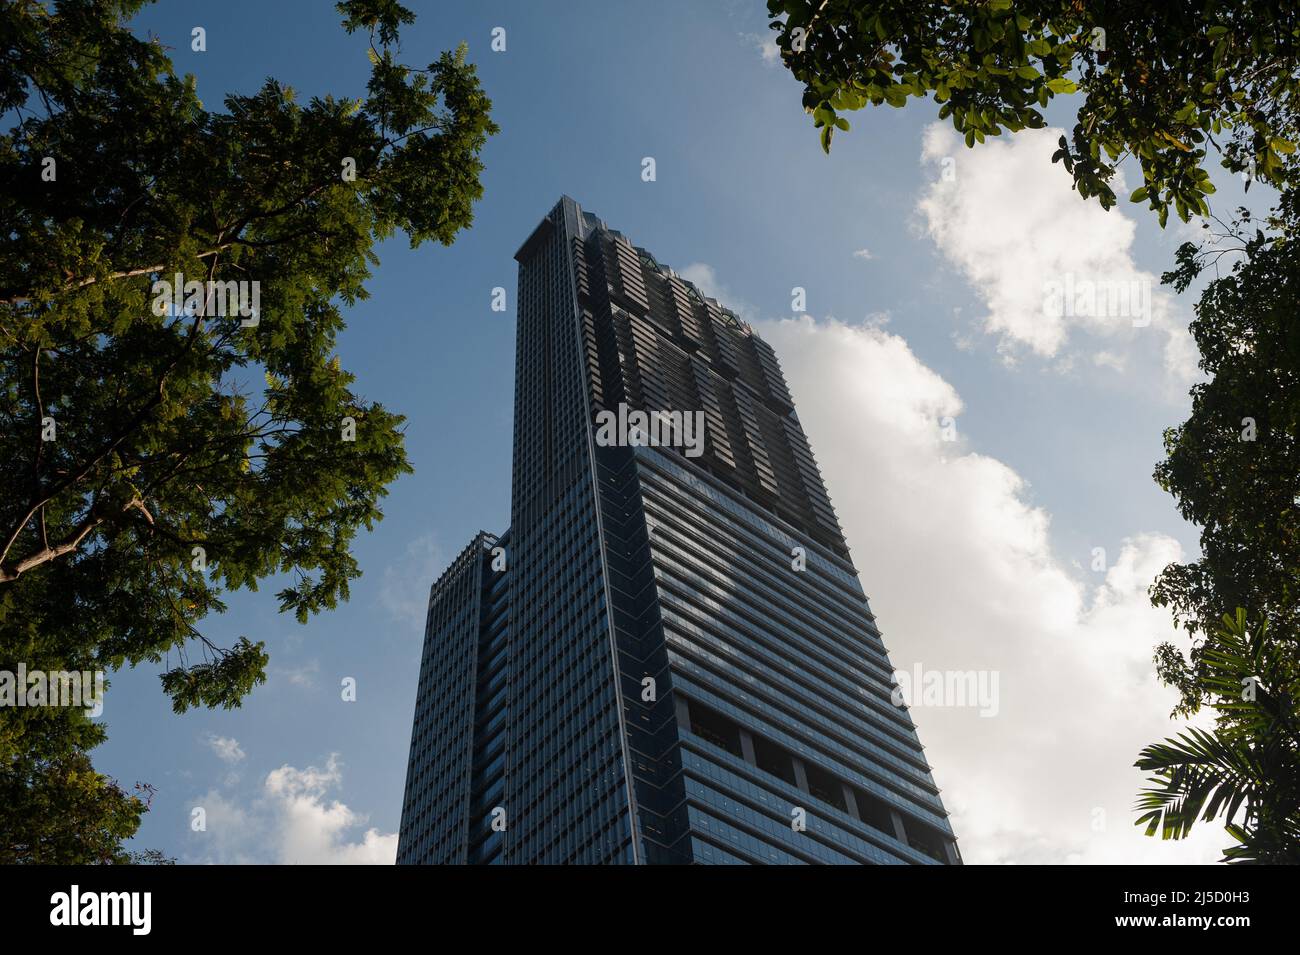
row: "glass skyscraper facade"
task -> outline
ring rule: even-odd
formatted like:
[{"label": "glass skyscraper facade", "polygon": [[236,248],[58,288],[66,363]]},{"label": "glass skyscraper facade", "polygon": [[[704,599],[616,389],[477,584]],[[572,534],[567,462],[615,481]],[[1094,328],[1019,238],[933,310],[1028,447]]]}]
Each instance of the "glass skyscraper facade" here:
[{"label": "glass skyscraper facade", "polygon": [[[565,196],[520,247],[511,528],[504,534],[479,533],[431,589],[399,840],[398,863],[958,864],[956,841],[908,712],[892,702],[892,668],[773,349],[733,314]],[[637,413],[678,416],[662,428],[609,429],[611,419],[634,420]],[[692,441],[683,416],[701,424]]]}]

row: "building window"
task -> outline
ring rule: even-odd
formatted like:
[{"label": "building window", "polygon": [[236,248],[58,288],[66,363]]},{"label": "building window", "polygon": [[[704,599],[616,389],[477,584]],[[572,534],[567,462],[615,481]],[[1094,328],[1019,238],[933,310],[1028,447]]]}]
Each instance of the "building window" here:
[{"label": "building window", "polygon": [[726,716],[692,701],[690,708],[690,718],[692,733],[738,757],[742,757],[742,748],[739,726]]},{"label": "building window", "polygon": [[896,836],[890,809],[881,799],[861,789],[854,788],[853,793],[860,820],[870,826],[892,837]]},{"label": "building window", "polygon": [[936,829],[926,824],[909,817],[904,817],[904,826],[909,846],[913,849],[924,854],[937,861],[946,864],[948,860],[945,851],[945,837]]},{"label": "building window", "polygon": [[843,788],[839,779],[817,766],[809,763],[805,766],[810,794],[816,798],[830,804],[843,811],[847,811],[847,805],[844,796]]},{"label": "building window", "polygon": [[758,736],[753,736],[756,764],[758,768],[779,778],[791,785],[796,785],[796,777],[793,761],[791,754],[778,745]]}]

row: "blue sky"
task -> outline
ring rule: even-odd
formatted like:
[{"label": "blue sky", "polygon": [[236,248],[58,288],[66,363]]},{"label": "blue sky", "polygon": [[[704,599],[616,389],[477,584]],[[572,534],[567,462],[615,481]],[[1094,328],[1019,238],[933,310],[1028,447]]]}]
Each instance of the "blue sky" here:
[{"label": "blue sky", "polygon": [[[136,842],[188,861],[384,861],[397,831],[428,584],[477,529],[504,530],[509,507],[516,248],[563,192],[753,319],[776,345],[897,665],[996,667],[1002,674],[1002,716],[919,709],[915,715],[968,861],[1209,861],[1222,836],[1171,849],[1133,836],[1127,807],[1141,779],[1129,768],[1139,745],[1175,728],[1164,720],[1173,698],[1150,680],[1150,648],[1170,633],[1167,617],[1146,607],[1142,591],[1163,560],[1194,552],[1196,536],[1150,479],[1164,429],[1185,417],[1188,365],[1183,334],[1192,303],[1157,291],[1159,320],[1146,330],[1068,321],[1044,344],[1043,324],[1023,309],[1075,254],[1099,275],[1160,275],[1184,233],[1136,207],[1104,213],[1080,200],[1033,136],[969,152],[950,143],[928,103],[859,112],[826,157],[800,105],[800,87],[765,51],[766,19],[762,0],[720,3],[412,3],[419,20],[402,34],[403,59],[420,65],[466,40],[502,131],[485,148],[484,190],[472,227],[452,248],[385,243],[367,301],[350,310],[339,350],[363,394],[408,415],[407,449],[417,472],[392,486],[384,521],[355,548],[364,573],[347,604],[302,626],[276,612],[275,585],[229,598],[229,613],[206,621],[204,633],[223,646],[243,635],[268,643],[271,678],[238,710],[172,715],[153,666],[115,675],[105,708],[111,739],[96,754],[97,765],[126,784],[147,780],[159,790]],[[136,28],[157,34],[212,109],[227,91],[252,92],[270,75],[307,96],[361,94],[369,71],[362,40],[343,33],[329,3],[169,2],[144,11]],[[1069,126],[1076,105],[1066,97],[1047,114],[1050,123]],[[960,439],[942,444],[937,420],[954,416]],[[1219,209],[1234,205],[1238,185],[1220,178]],[[1103,779],[1094,793],[1068,782],[1072,771]],[[791,314],[793,287],[807,289],[807,316]],[[490,311],[493,287],[509,289],[507,313]],[[190,51],[192,27],[205,27],[207,52]],[[342,678],[357,679],[357,701],[341,700]],[[492,28],[506,29],[506,51],[490,51]],[[642,158],[655,158],[656,182],[641,181]],[[207,831],[191,831],[191,811],[205,808]],[[1090,569],[1096,546],[1108,552],[1105,571]],[[1109,719],[1139,735],[1118,738]],[[941,179],[949,154],[957,177]]]}]

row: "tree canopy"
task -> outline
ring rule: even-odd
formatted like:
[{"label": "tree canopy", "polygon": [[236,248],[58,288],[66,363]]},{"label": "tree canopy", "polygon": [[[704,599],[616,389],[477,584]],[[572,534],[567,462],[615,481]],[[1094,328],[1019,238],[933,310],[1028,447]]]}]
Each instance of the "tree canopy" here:
[{"label": "tree canopy", "polygon": [[1234,844],[1225,849],[1223,861],[1235,863],[1300,864],[1300,744],[1300,669],[1292,645],[1272,638],[1267,621],[1251,623],[1242,608],[1223,618],[1205,655],[1200,685],[1211,695],[1217,715],[1213,730],[1190,727],[1178,736],[1144,748],[1135,765],[1151,774],[1149,787],[1139,796],[1137,825],[1145,825],[1147,835],[1171,839],[1186,837],[1197,821],[1212,821],[1222,816]]},{"label": "tree canopy", "polygon": [[[268,653],[260,640],[220,648],[199,627],[228,591],[253,588],[271,575],[290,575],[278,604],[300,621],[345,599],[360,570],[349,549],[358,532],[379,520],[386,486],[408,470],[399,415],[357,393],[335,347],[348,307],[365,298],[378,241],[403,232],[413,247],[432,240],[447,245],[472,222],[472,204],[482,195],[480,151],[497,127],[464,46],[417,68],[397,61],[398,32],[415,17],[394,0],[349,0],[336,6],[371,74],[364,95],[299,97],[273,78],[251,95],[227,95],[220,111],[205,107],[192,76],[177,77],[162,42],[137,37],[129,24],[144,0],[20,0],[0,6],[0,222],[0,645],[0,670],[25,665],[90,670],[169,661],[162,683],[178,712],[195,705],[232,707],[263,678]],[[8,710],[0,734],[7,773],[68,780],[73,753],[98,739],[79,710],[32,715]]]},{"label": "tree canopy", "polygon": [[[1182,291],[1211,264],[1231,255],[1231,268],[1207,282],[1189,328],[1201,353],[1200,366],[1208,377],[1191,389],[1192,407],[1188,420],[1164,433],[1166,457],[1155,469],[1157,483],[1176,498],[1181,515],[1200,527],[1201,554],[1196,560],[1166,567],[1151,590],[1155,603],[1168,607],[1195,642],[1188,656],[1170,642],[1160,645],[1157,660],[1162,678],[1182,691],[1181,712],[1193,712],[1208,696],[1202,684],[1204,650],[1210,646],[1224,607],[1246,608],[1273,627],[1274,637],[1300,656],[1296,638],[1300,614],[1300,334],[1294,307],[1300,296],[1300,244],[1271,236],[1242,208],[1233,220],[1222,222],[1202,245],[1186,244],[1178,250],[1178,264],[1164,279]],[[1285,194],[1274,217],[1294,222],[1297,213],[1295,192]]]},{"label": "tree canopy", "polygon": [[1119,164],[1130,155],[1139,161],[1144,181],[1128,198],[1148,205],[1164,224],[1171,207],[1184,219],[1207,212],[1206,196],[1215,191],[1204,164],[1212,150],[1224,167],[1282,188],[1296,184],[1296,168],[1285,161],[1300,140],[1294,104],[1300,85],[1295,65],[1300,47],[1300,17],[1294,4],[1280,0],[1153,4],[1144,2],[1077,3],[1072,0],[989,0],[985,2],[898,2],[883,0],[767,0],[783,61],[804,87],[803,102],[829,151],[834,131],[850,129],[844,113],[883,103],[900,108],[911,98],[934,97],[940,119],[950,119],[969,147],[1004,132],[1046,126],[1043,111],[1057,95],[1079,94],[1077,122],[1052,159],[1066,165],[1081,196],[1094,196],[1108,209],[1117,201],[1111,181]]}]

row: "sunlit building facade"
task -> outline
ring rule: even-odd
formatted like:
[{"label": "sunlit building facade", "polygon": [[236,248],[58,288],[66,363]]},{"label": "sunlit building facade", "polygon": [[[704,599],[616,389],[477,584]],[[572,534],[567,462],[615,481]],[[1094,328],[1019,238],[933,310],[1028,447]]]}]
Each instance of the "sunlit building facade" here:
[{"label": "sunlit building facade", "polygon": [[737,316],[565,196],[520,247],[511,527],[502,535],[479,534],[432,587],[399,840],[398,863],[507,864],[958,864],[956,841],[908,712],[893,703],[891,665],[774,352]]}]

